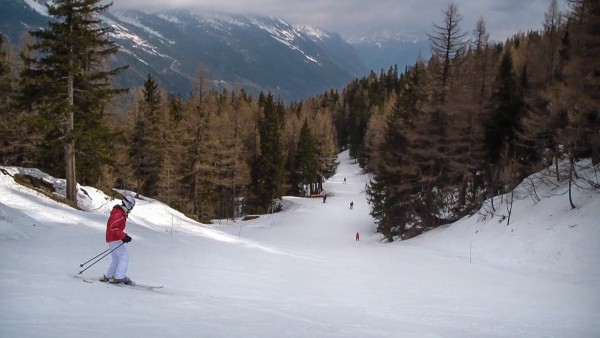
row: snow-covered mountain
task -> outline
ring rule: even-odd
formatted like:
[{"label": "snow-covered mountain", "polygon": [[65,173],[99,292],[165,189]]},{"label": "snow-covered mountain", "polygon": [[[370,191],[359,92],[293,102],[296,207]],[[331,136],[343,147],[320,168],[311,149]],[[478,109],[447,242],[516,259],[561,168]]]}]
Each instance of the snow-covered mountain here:
[{"label": "snow-covered mountain", "polygon": [[[591,338],[600,337],[600,226],[600,195],[586,184],[586,178],[598,182],[593,169],[579,170],[572,193],[576,209],[569,208],[566,180],[544,185],[538,185],[545,172],[528,177],[514,193],[509,224],[507,197],[498,196],[474,215],[409,240],[385,244],[376,232],[363,189],[369,178],[346,152],[340,153],[337,173],[323,184],[328,196],[326,203],[314,198],[284,197],[284,211],[247,221],[216,220],[213,224],[199,224],[158,201],[139,196],[124,229],[134,240],[126,246],[130,254],[128,274],[137,283],[165,286],[151,292],[93,282],[88,284],[73,276],[90,267],[80,275],[93,281],[106,272],[111,257],[83,263],[106,249],[105,230],[110,209],[119,202],[92,187],[81,186],[78,195],[80,211],[52,199],[38,191],[18,184],[13,176],[19,174],[40,178],[57,189],[55,195],[64,196],[64,182],[33,169],[0,167],[0,337],[38,338],[89,337],[339,337],[566,337]],[[360,232],[360,241],[355,241],[355,232]]]},{"label": "snow-covered mountain", "polygon": [[361,36],[349,39],[348,43],[356,49],[361,59],[369,69],[378,73],[382,68],[385,72],[392,66],[397,65],[400,72],[404,70],[405,66],[410,66],[414,64],[419,57],[426,60],[431,56],[430,44],[426,37],[420,36],[413,32],[403,32],[385,30],[381,31],[373,31]]},{"label": "snow-covered mountain", "polygon": [[[196,14],[184,11],[172,11],[156,13],[148,13],[138,10],[117,11],[112,9],[103,16],[103,21],[114,28],[113,38],[122,48],[113,62],[118,65],[127,64],[131,67],[120,76],[119,83],[128,87],[139,87],[149,72],[170,92],[188,94],[199,69],[206,71],[206,75],[217,87],[242,88],[251,92],[270,91],[288,100],[305,98],[332,88],[341,88],[354,78],[365,75],[368,68],[361,62],[356,51],[336,34],[321,33],[323,38],[319,39],[313,33],[318,29],[303,27],[299,30],[283,20],[271,17],[234,15],[215,13]],[[44,0],[0,0],[0,31],[14,42],[20,39],[25,31],[45,26],[49,18],[45,15]]]}]

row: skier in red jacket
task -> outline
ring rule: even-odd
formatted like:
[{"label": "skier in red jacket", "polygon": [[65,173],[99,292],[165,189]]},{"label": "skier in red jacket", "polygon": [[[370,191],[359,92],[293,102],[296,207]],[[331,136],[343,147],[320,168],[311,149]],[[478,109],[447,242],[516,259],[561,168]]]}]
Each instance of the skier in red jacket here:
[{"label": "skier in red jacket", "polygon": [[107,223],[106,234],[106,241],[110,249],[113,250],[111,254],[112,260],[107,272],[100,281],[118,283],[133,284],[132,280],[126,276],[128,265],[129,255],[125,243],[129,243],[132,239],[128,234],[124,232],[128,215],[135,205],[135,199],[131,196],[126,196],[122,201],[122,205],[114,205]]}]

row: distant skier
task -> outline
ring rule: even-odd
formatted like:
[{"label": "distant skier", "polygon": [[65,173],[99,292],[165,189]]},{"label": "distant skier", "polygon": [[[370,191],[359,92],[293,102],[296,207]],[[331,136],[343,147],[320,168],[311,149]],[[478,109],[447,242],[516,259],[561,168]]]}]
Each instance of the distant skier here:
[{"label": "distant skier", "polygon": [[350,204],[350,209],[353,209],[353,201],[351,201]]},{"label": "distant skier", "polygon": [[111,212],[107,223],[106,234],[106,241],[110,249],[113,250],[111,254],[112,260],[107,272],[100,281],[115,283],[134,284],[132,280],[126,276],[128,265],[129,255],[125,243],[129,243],[132,239],[128,234],[124,232],[128,215],[136,204],[135,199],[131,196],[126,196],[122,201],[122,205],[115,205]]},{"label": "distant skier", "polygon": [[326,201],[327,196],[325,192],[323,192],[323,197],[322,195],[323,201],[324,204]]},{"label": "distant skier", "polygon": [[343,183],[346,184],[346,178],[344,178]]},{"label": "distant skier", "polygon": [[360,237],[359,232],[356,232],[355,239],[355,241],[359,241],[360,239]]}]

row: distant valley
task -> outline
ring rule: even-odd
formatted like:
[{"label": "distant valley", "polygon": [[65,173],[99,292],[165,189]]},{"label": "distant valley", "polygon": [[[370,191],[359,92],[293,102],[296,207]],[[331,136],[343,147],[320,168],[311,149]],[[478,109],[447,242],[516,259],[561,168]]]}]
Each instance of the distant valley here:
[{"label": "distant valley", "polygon": [[[396,64],[401,71],[408,64],[412,64],[420,54],[428,53],[427,43],[423,41],[413,41],[377,36],[345,41],[336,33],[325,32],[315,27],[294,26],[278,18],[261,16],[248,16],[213,13],[196,14],[184,11],[149,13],[135,10],[117,11],[111,9],[102,16],[103,21],[115,29],[112,37],[121,47],[120,52],[110,61],[116,65],[129,65],[129,69],[118,77],[118,85],[133,88],[140,86],[149,73],[170,93],[186,96],[193,90],[193,83],[201,69],[204,73],[207,81],[217,89],[243,89],[253,94],[269,91],[286,101],[301,100],[333,88],[342,89],[350,80],[365,76],[373,69],[377,74],[381,69],[386,70]],[[0,0],[0,30],[8,41],[17,45],[27,31],[45,27],[50,18],[46,15],[42,0]]]}]

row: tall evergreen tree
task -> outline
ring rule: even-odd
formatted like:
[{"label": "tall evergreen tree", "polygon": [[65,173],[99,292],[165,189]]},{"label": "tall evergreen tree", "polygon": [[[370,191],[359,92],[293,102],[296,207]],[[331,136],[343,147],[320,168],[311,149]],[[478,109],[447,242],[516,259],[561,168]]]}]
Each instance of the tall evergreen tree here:
[{"label": "tall evergreen tree", "polygon": [[263,114],[260,118],[258,123],[259,135],[259,151],[252,160],[251,170],[252,174],[252,186],[253,200],[249,206],[253,211],[260,212],[265,212],[271,210],[274,199],[281,197],[285,175],[284,169],[285,163],[284,153],[277,107],[273,101],[273,97],[270,93],[265,97],[263,94],[259,99],[259,105],[262,109]]},{"label": "tall evergreen tree", "polygon": [[[61,152],[64,157],[64,171],[67,183],[66,195],[69,200],[76,202],[76,143],[91,143],[88,137],[96,137],[95,133],[88,133],[76,128],[92,128],[103,125],[102,116],[107,101],[120,91],[110,87],[110,79],[123,68],[107,69],[105,61],[118,50],[118,46],[107,38],[112,28],[102,25],[98,17],[112,4],[100,5],[101,0],[56,0],[47,6],[48,14],[55,20],[48,22],[48,28],[30,32],[36,41],[29,48],[38,54],[24,57],[25,68],[21,75],[24,79],[24,93],[32,96],[23,97],[46,123],[46,137],[50,138],[51,143],[62,147]],[[97,154],[85,154],[92,159]],[[99,138],[100,142],[107,142],[106,138]],[[97,128],[98,132],[107,133]]]},{"label": "tall evergreen tree", "polygon": [[389,242],[393,241],[394,235],[402,235],[408,222],[406,210],[402,206],[400,190],[407,191],[401,188],[407,178],[406,169],[409,164],[406,160],[406,150],[408,141],[405,135],[405,126],[409,123],[398,100],[396,105],[387,120],[384,132],[384,141],[380,146],[378,167],[367,187],[367,199],[371,207],[371,214],[378,224],[377,231],[383,234]]},{"label": "tall evergreen tree", "polygon": [[485,137],[484,141],[489,165],[486,171],[488,198],[513,188],[520,174],[517,168],[516,161],[519,155],[517,145],[517,134],[524,116],[526,107],[522,89],[514,72],[511,51],[507,48],[500,64],[493,90],[491,115],[485,123]]},{"label": "tall evergreen tree", "polygon": [[13,72],[13,65],[7,50],[8,48],[4,41],[2,34],[0,34],[0,163],[7,165],[21,165],[23,160],[23,151],[24,143],[22,139],[26,134],[23,129],[23,125],[20,114],[18,114],[14,102],[16,78]]},{"label": "tall evergreen tree", "polygon": [[143,96],[138,105],[139,109],[138,115],[136,118],[132,140],[130,144],[130,156],[133,167],[133,174],[136,180],[136,187],[138,192],[151,197],[157,197],[159,183],[161,179],[160,174],[163,161],[163,147],[161,127],[161,98],[158,85],[149,73],[143,85],[142,92]]},{"label": "tall evergreen tree", "polygon": [[343,141],[342,146],[348,145],[350,157],[357,159],[361,153],[364,136],[368,124],[369,116],[368,118],[369,111],[368,100],[365,86],[360,82],[366,82],[366,78],[361,81],[356,81],[349,85],[349,86],[345,93],[345,100],[343,109],[345,116],[346,130],[343,134],[347,135],[347,139]]},{"label": "tall evergreen tree", "polygon": [[510,50],[506,50],[498,70],[493,97],[493,105],[492,114],[486,125],[486,137],[485,141],[490,163],[498,164],[501,157],[501,151],[505,151],[510,154],[514,155],[514,146],[515,134],[520,120],[524,113],[525,104],[523,98],[523,94],[513,68],[513,63]]},{"label": "tall evergreen tree", "polygon": [[295,166],[293,174],[295,183],[297,184],[309,186],[310,193],[313,193],[315,183],[317,183],[318,177],[317,148],[316,150],[315,142],[308,124],[306,118],[300,131],[300,135],[295,154]]},{"label": "tall evergreen tree", "polygon": [[374,176],[367,188],[367,196],[372,208],[371,215],[377,220],[378,226],[377,231],[381,233],[391,242],[394,236],[403,236],[407,228],[414,223],[415,217],[411,212],[414,208],[412,199],[420,189],[419,169],[413,160],[410,148],[410,131],[415,127],[414,122],[418,115],[422,114],[420,108],[422,97],[422,64],[417,63],[414,68],[410,68],[401,83],[401,88],[391,112],[387,118],[384,133],[384,139],[377,150],[379,154],[379,160],[375,169]]}]

